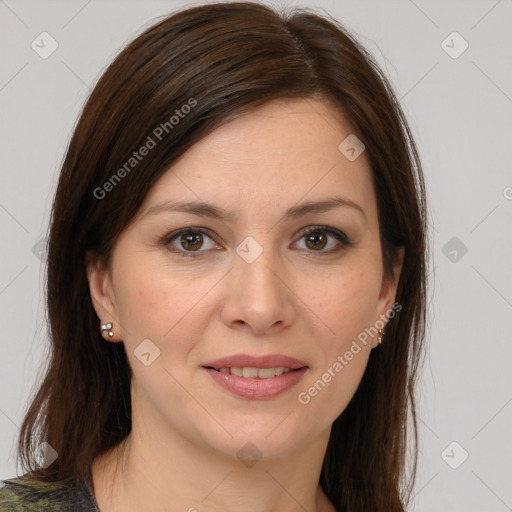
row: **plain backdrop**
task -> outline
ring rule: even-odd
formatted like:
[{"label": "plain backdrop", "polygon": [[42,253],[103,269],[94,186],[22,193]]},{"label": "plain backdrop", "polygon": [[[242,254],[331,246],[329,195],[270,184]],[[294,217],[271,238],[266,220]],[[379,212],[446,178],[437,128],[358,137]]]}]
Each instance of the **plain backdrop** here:
[{"label": "plain backdrop", "polygon": [[[316,0],[284,3],[275,0],[274,6],[302,5],[324,9],[348,27],[375,56],[391,80],[412,127],[422,158],[428,190],[432,244],[429,302],[428,355],[420,383],[420,462],[412,512],[501,512],[512,509],[512,380],[510,366],[512,355],[512,149],[512,0],[448,1],[404,0],[388,1]],[[83,103],[99,76],[121,47],[154,22],[154,18],[187,4],[181,1],[40,1],[0,0],[0,235],[1,245],[0,288],[0,479],[16,476],[15,444],[27,401],[38,379],[47,348],[44,303],[44,257],[37,244],[46,233],[50,208],[64,151]],[[46,31],[59,47],[45,59],[31,45]]]}]

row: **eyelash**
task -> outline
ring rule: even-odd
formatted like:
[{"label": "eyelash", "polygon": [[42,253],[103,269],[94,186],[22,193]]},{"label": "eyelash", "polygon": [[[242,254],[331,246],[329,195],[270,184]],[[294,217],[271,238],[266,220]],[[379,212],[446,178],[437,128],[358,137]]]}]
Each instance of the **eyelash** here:
[{"label": "eyelash", "polygon": [[[160,241],[161,244],[169,248],[174,253],[182,257],[198,257],[203,255],[206,251],[202,250],[194,251],[185,251],[178,249],[172,245],[172,241],[181,235],[186,234],[195,234],[199,233],[207,236],[214,241],[214,237],[211,231],[207,229],[198,227],[188,227],[173,232],[163,237]],[[351,241],[346,234],[328,226],[316,225],[302,230],[298,239],[299,240],[312,233],[326,233],[341,242],[341,246],[325,251],[319,251],[309,250],[308,252],[319,255],[319,256],[332,254],[341,251],[343,248],[351,245]]]}]

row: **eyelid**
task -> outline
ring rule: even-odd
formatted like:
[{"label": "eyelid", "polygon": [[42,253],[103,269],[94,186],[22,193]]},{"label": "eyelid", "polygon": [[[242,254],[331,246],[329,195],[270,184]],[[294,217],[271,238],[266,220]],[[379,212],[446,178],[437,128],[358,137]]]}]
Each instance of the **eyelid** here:
[{"label": "eyelid", "polygon": [[[324,232],[333,236],[336,238],[346,246],[351,245],[351,241],[347,235],[342,231],[338,230],[338,229],[323,225],[314,225],[301,229],[297,235],[299,239],[306,235],[317,232]],[[310,252],[315,252],[314,250]]]},{"label": "eyelid", "polygon": [[210,238],[215,239],[215,236],[212,231],[207,228],[190,226],[173,231],[165,235],[162,239],[162,243],[169,243],[175,238],[180,235],[185,234],[190,232],[195,233],[207,234]]}]

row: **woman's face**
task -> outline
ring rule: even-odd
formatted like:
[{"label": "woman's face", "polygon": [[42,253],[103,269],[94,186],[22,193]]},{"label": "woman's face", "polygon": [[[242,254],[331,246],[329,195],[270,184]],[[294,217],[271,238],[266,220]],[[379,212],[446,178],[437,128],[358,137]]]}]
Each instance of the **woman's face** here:
[{"label": "woman's face", "polygon": [[[362,377],[371,349],[378,345],[374,329],[393,306],[400,265],[396,264],[393,278],[384,277],[376,202],[370,167],[364,151],[356,160],[342,143],[352,132],[349,124],[325,102],[306,99],[272,101],[250,114],[226,123],[187,151],[153,186],[133,222],[125,229],[115,245],[110,273],[89,265],[88,272],[94,306],[102,323],[113,321],[114,341],[123,341],[133,373],[132,392],[134,422],[157,435],[167,431],[203,447],[234,456],[248,442],[266,457],[282,457],[328,435],[330,426],[348,404]],[[205,367],[222,358],[217,367],[267,368],[245,370],[245,377]],[[272,370],[268,367],[293,368],[302,366],[302,370]],[[185,228],[191,229],[187,235],[177,233]],[[322,203],[334,201],[328,208]]]}]

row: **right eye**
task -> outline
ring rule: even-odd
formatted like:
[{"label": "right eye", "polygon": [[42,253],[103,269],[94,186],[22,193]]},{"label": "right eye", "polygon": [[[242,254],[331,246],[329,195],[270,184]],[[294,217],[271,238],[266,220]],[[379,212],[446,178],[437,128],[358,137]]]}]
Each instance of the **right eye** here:
[{"label": "right eye", "polygon": [[[162,243],[170,248],[174,252],[181,256],[190,256],[195,257],[201,255],[196,253],[201,253],[213,249],[218,246],[213,240],[208,229],[202,228],[192,228],[188,227],[171,233],[165,236]],[[204,247],[206,243],[206,248]]]}]

